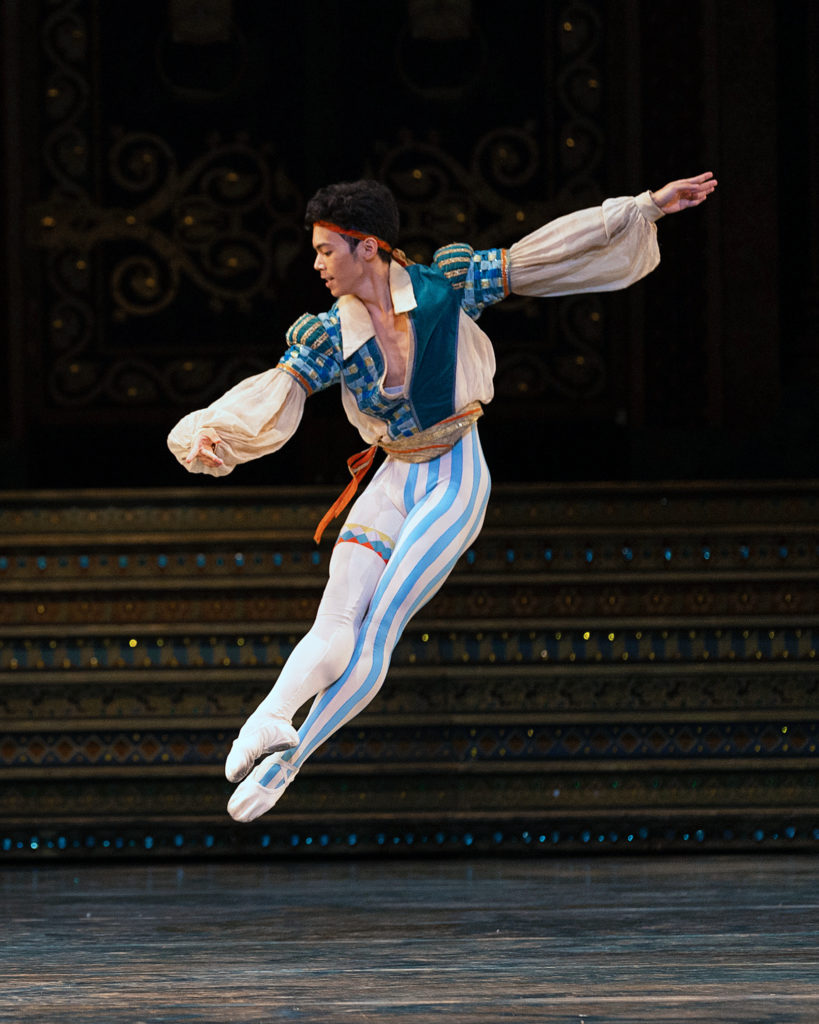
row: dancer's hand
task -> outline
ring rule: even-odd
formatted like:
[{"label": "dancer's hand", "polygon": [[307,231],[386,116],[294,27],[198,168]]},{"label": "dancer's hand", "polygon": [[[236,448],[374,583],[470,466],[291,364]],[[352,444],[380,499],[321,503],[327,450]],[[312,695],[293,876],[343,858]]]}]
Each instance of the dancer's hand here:
[{"label": "dancer's hand", "polygon": [[673,181],[656,191],[651,193],[653,201],[665,214],[675,213],[685,209],[700,205],[717,186],[717,181],[713,176],[713,172],[706,172],[694,177]]},{"label": "dancer's hand", "polygon": [[223,460],[216,455],[216,446],[222,442],[214,430],[203,430],[198,433],[186,457],[185,462],[190,465],[198,459],[205,464],[217,467],[223,465]]}]

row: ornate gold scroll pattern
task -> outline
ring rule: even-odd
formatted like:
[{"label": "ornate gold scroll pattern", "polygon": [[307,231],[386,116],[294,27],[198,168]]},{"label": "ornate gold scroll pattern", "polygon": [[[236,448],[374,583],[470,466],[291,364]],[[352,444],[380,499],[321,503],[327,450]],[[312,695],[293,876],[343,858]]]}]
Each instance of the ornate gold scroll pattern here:
[{"label": "ornate gold scroll pattern", "polygon": [[303,239],[298,218],[301,199],[293,185],[241,136],[227,143],[213,137],[207,151],[182,172],[168,142],[150,133],[126,133],[116,140],[108,156],[110,180],[121,191],[143,199],[134,206],[98,204],[89,198],[69,204],[53,199],[39,207],[39,243],[45,248],[90,253],[109,243],[126,243],[127,252],[117,258],[109,277],[115,319],[155,314],[169,305],[177,295],[183,275],[210,297],[216,310],[226,301],[246,311],[256,296],[269,296],[300,248]]},{"label": "ornate gold scroll pattern", "polygon": [[93,256],[109,268],[107,285],[114,323],[155,315],[173,304],[185,279],[207,295],[211,306],[218,313],[227,302],[246,313],[258,298],[272,298],[304,242],[300,222],[301,197],[284,173],[243,137],[224,142],[213,136],[207,151],[182,171],[170,146],[160,137],[147,133],[127,133],[115,141],[108,156],[109,180],[117,192],[138,199],[135,204],[102,205],[85,196],[67,202],[58,195],[36,208],[37,242],[51,253],[48,276],[59,297],[51,317],[51,336],[56,355],[49,384],[53,398],[62,404],[95,401],[112,395],[125,400],[155,400],[160,394],[175,399],[188,394],[198,366],[159,366],[146,357],[103,361],[90,350],[95,326],[93,311],[84,296]]}]

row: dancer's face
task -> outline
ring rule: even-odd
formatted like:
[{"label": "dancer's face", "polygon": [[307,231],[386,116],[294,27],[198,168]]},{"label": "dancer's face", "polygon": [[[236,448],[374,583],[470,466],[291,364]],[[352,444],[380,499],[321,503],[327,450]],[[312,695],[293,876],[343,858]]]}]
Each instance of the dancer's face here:
[{"label": "dancer's face", "polygon": [[328,289],[335,298],[348,294],[356,294],[358,289],[364,282],[367,268],[366,262],[358,256],[358,245],[351,250],[347,237],[323,227],[316,225],[313,229],[312,242],[316,255],[314,265]]}]

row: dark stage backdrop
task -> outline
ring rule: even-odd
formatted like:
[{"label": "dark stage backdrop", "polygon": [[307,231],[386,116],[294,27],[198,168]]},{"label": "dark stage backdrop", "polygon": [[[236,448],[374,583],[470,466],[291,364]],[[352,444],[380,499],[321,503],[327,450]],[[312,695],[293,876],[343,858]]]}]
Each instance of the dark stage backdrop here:
[{"label": "dark stage backdrop", "polygon": [[[419,0],[275,3],[261,0],[5,0],[3,5],[4,387],[0,488],[191,484],[164,449],[164,436],[178,417],[279,358],[286,327],[304,311],[327,308],[301,219],[304,202],[322,183],[367,175],[384,179],[399,196],[408,254],[425,261],[440,243],[461,239],[479,246],[509,244],[550,217],[708,168],[720,176],[720,190],[701,210],[660,223],[663,266],[625,294],[538,301],[512,299],[484,316],[498,355],[497,394],[482,431],[496,479],[520,481],[819,476],[814,394],[819,374],[816,309],[817,157],[816,9],[806,1],[694,0],[681,16],[678,4],[633,0],[483,3],[478,0]],[[235,484],[335,482],[345,477],[344,459],[360,445],[332,393],[312,398],[298,436],[280,455],[234,473]]]}]

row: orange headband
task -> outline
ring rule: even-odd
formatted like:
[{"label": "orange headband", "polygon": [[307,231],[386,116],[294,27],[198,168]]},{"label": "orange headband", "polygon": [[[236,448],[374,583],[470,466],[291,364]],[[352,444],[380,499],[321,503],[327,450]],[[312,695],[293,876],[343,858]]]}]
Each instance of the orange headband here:
[{"label": "orange headband", "polygon": [[370,233],[361,232],[354,229],[346,229],[328,221],[320,220],[315,222],[313,226],[319,226],[340,234],[360,240],[364,240],[368,238],[372,238],[376,241],[379,248],[391,255],[394,249],[385,241]]}]

